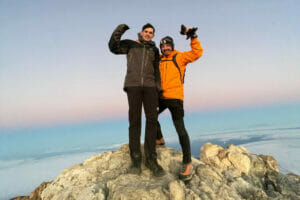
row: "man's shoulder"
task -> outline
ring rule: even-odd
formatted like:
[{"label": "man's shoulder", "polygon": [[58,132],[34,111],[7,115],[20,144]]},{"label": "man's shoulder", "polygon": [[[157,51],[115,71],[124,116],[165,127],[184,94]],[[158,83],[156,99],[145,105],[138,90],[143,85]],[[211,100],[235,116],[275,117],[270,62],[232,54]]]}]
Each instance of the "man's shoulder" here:
[{"label": "man's shoulder", "polygon": [[174,54],[182,54],[183,52],[176,49],[174,49]]},{"label": "man's shoulder", "polygon": [[158,52],[160,50],[155,46],[150,46],[149,50],[150,49],[152,51]]},{"label": "man's shoulder", "polygon": [[149,44],[149,43],[145,45],[146,44],[142,44],[136,41],[132,41],[132,47],[135,48],[133,47],[138,48],[142,48],[140,49],[146,48],[148,50],[156,52],[159,52],[159,49],[155,46],[155,42],[154,44]]},{"label": "man's shoulder", "polygon": [[128,39],[125,39],[121,40],[121,45],[124,45],[128,47],[129,48],[133,48],[136,42],[134,40]]},{"label": "man's shoulder", "polygon": [[182,55],[184,53],[180,51],[179,51],[175,49],[174,48],[172,55],[173,53],[172,57],[176,56],[174,57],[178,58],[177,57]]},{"label": "man's shoulder", "polygon": [[129,39],[123,39],[122,42],[124,42],[132,44],[137,43],[133,40]]},{"label": "man's shoulder", "polygon": [[152,45],[151,45],[149,49],[150,51],[154,51],[155,53],[159,54],[159,49],[154,45],[156,44]]}]

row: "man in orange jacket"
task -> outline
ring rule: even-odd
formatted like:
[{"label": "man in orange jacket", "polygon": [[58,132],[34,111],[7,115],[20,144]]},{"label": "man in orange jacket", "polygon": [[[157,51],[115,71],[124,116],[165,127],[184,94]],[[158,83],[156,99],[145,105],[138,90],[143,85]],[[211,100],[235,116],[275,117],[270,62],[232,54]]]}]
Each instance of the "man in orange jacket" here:
[{"label": "man in orange jacket", "polygon": [[[181,33],[187,35],[187,38],[191,38],[190,44],[191,46],[191,51],[181,52],[174,49],[174,44],[173,39],[169,36],[162,38],[160,42],[160,47],[162,55],[160,60],[159,71],[160,69],[161,83],[162,93],[160,97],[159,104],[159,113],[163,112],[167,108],[170,110],[172,117],[173,122],[179,137],[180,144],[183,152],[183,161],[182,170],[179,175],[180,180],[189,180],[192,178],[194,171],[193,166],[191,162],[191,157],[190,142],[188,134],[185,128],[183,117],[184,117],[184,110],[183,106],[184,96],[184,81],[186,65],[196,60],[202,56],[203,50],[199,41],[196,34],[196,28],[185,28],[183,25],[183,29]],[[157,144],[164,144],[160,126],[158,121]]]}]

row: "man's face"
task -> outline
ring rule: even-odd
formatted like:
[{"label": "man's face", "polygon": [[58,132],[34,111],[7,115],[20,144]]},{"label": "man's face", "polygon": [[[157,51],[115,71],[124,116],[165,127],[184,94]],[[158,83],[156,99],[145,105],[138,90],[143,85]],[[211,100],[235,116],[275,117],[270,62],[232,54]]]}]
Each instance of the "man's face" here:
[{"label": "man's face", "polygon": [[142,31],[140,33],[142,37],[145,41],[151,41],[154,36],[154,31],[153,29],[149,27],[150,28],[146,28]]},{"label": "man's face", "polygon": [[161,47],[162,54],[166,56],[169,56],[172,50],[172,46],[169,44],[163,44]]}]

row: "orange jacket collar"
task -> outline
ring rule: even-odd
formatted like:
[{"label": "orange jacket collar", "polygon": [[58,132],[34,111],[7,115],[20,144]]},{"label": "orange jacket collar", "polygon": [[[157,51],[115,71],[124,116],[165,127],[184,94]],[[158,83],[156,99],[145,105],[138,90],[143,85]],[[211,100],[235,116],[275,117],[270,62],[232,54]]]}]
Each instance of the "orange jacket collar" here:
[{"label": "orange jacket collar", "polygon": [[171,51],[170,55],[168,56],[166,56],[162,54],[161,58],[164,59],[162,58],[167,59],[171,59],[175,54],[179,52],[179,51],[175,49],[176,50]]}]

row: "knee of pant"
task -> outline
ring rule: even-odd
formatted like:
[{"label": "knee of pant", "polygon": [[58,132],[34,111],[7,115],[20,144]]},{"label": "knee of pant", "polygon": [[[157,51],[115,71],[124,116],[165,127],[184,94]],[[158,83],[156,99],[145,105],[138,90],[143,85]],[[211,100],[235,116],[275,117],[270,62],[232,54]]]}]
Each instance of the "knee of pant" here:
[{"label": "knee of pant", "polygon": [[178,136],[181,137],[187,137],[188,135],[185,129],[180,129],[182,130],[177,130]]},{"label": "knee of pant", "polygon": [[181,136],[187,135],[183,120],[175,120],[174,123],[177,133]]},{"label": "knee of pant", "polygon": [[136,126],[141,125],[142,122],[140,117],[130,117],[129,120],[129,124],[132,125]]},{"label": "knee of pant", "polygon": [[157,112],[154,112],[150,113],[145,113],[146,120],[152,120],[150,121],[154,120],[157,121],[158,114],[157,113]]},{"label": "knee of pant", "polygon": [[173,120],[173,122],[175,126],[176,127],[180,128],[184,127],[184,123],[183,118],[179,118],[181,119]]},{"label": "knee of pant", "polygon": [[158,120],[157,115],[158,114],[153,114],[151,115],[146,115],[146,122],[155,123],[157,123],[157,118]]},{"label": "knee of pant", "polygon": [[151,119],[146,119],[146,124],[153,124],[153,126],[157,127],[157,119],[153,119],[149,118]]},{"label": "knee of pant", "polygon": [[130,123],[129,128],[129,129],[133,130],[132,129],[134,130],[135,129],[141,129],[141,123]]},{"label": "knee of pant", "polygon": [[178,112],[176,113],[171,113],[172,115],[172,120],[174,121],[178,121],[183,120],[184,115],[182,114],[184,113]]}]

